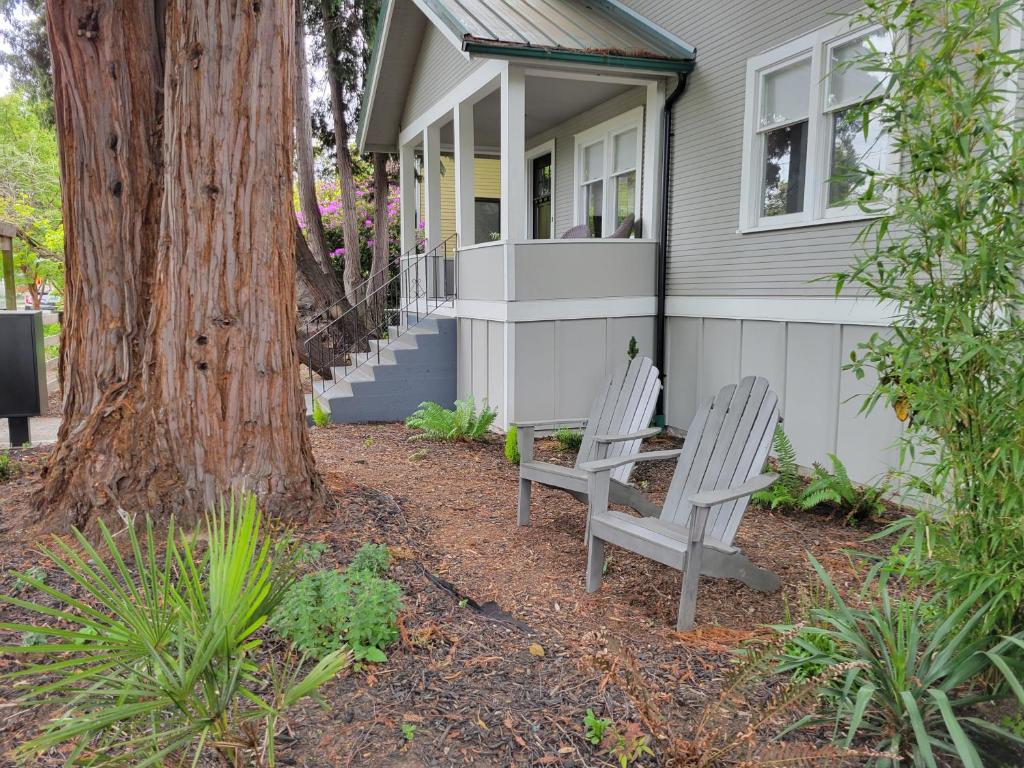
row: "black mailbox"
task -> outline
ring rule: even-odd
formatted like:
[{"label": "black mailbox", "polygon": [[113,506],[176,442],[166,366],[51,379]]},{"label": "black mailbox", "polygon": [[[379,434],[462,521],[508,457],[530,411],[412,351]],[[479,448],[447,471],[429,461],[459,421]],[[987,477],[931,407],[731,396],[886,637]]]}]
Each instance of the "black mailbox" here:
[{"label": "black mailbox", "polygon": [[47,409],[47,381],[42,313],[34,311],[2,311],[0,315],[0,418],[8,417],[12,446],[28,442],[28,417],[40,415]]}]

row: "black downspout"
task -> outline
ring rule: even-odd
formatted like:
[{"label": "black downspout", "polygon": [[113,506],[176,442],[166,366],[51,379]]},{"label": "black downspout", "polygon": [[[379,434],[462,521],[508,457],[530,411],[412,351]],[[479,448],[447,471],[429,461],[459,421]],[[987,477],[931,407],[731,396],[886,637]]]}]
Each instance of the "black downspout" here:
[{"label": "black downspout", "polygon": [[673,107],[685,92],[687,83],[687,73],[679,73],[677,86],[666,99],[663,114],[662,179],[660,209],[661,214],[657,247],[657,294],[655,340],[655,363],[658,368],[663,386],[659,398],[658,406],[656,410],[659,426],[665,426],[665,415],[666,339],[666,313],[668,258],[668,229],[670,186],[670,174],[672,159]]}]

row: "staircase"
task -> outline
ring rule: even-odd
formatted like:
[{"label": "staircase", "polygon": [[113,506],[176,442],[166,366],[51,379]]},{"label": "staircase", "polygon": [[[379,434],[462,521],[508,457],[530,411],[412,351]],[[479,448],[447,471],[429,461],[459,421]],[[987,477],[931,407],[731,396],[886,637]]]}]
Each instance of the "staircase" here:
[{"label": "staircase", "polygon": [[[333,423],[404,421],[424,401],[434,401],[450,409],[456,397],[456,319],[435,314],[439,308],[452,306],[454,292],[447,254],[454,251],[454,236],[427,253],[402,255],[387,282],[337,319],[318,323],[317,330],[304,341],[305,360],[324,377],[316,377],[311,370],[306,399],[307,415],[311,420],[314,397]],[[357,328],[365,328],[357,338],[342,343],[335,340],[342,329],[350,328],[354,317],[360,318]]]}]

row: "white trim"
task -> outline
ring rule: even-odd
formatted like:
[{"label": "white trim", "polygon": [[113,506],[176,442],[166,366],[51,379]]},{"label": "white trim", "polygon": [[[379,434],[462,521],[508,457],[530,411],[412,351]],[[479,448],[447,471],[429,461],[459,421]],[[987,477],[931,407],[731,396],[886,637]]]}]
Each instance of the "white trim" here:
[{"label": "white trim", "polygon": [[655,316],[657,310],[655,297],[628,297],[619,297],[517,301],[477,300],[456,299],[455,308],[458,317],[505,322],[525,322],[578,319]]},{"label": "white trim", "polygon": [[[878,214],[865,213],[855,206],[836,207],[828,205],[828,184],[832,137],[831,130],[832,114],[837,108],[825,104],[828,72],[826,62],[832,49],[876,29],[878,25],[858,24],[854,19],[844,18],[752,58],[747,63],[744,114],[744,134],[739,221],[738,230],[740,234],[869,219]],[[810,76],[804,181],[803,210],[797,213],[765,217],[760,214],[764,170],[763,149],[765,131],[784,127],[782,123],[763,130],[758,124],[758,115],[764,76],[802,60],[810,61]],[[886,152],[886,167],[892,167],[897,160],[890,152]]]},{"label": "white trim", "polygon": [[550,153],[551,157],[551,178],[550,232],[555,233],[555,210],[556,190],[555,179],[556,169],[555,140],[552,139],[525,151],[526,199],[526,238],[530,240],[533,230],[533,190],[532,161],[538,157]]},{"label": "white trim", "polygon": [[[651,82],[649,78],[627,77],[619,75],[605,74],[598,72],[587,72],[546,69],[531,66],[524,70],[527,77],[535,77],[561,79],[570,79],[576,81],[587,81],[634,86],[646,86]],[[664,73],[660,76],[664,78]]]},{"label": "white trim", "polygon": [[501,165],[500,170],[501,217],[501,238],[507,240],[517,240],[525,237],[525,200],[526,194],[523,158],[525,154],[525,78],[521,67],[509,64],[501,71],[500,82]]},{"label": "white trim", "polygon": [[[374,106],[377,87],[379,82],[380,72],[385,58],[383,54],[386,49],[396,2],[388,2],[385,18],[381,21],[383,25],[380,39],[377,43],[380,53],[374,61],[374,69],[368,80],[374,85],[366,96],[366,100],[363,107],[366,117],[364,126],[368,128]],[[365,129],[361,134],[358,149],[361,154],[366,151]]]},{"label": "white trim", "polygon": [[661,176],[663,141],[663,121],[665,102],[665,80],[647,84],[644,114],[644,139],[642,147],[642,172],[640,197],[641,201],[640,224],[640,233],[650,236],[659,231],[659,216],[658,193],[661,188]]},{"label": "white trim", "polygon": [[890,326],[895,315],[895,307],[890,304],[881,304],[874,299],[862,298],[774,297],[755,297],[669,296],[666,303],[666,316],[815,323],[831,323],[855,325]]},{"label": "white trim", "polygon": [[514,369],[515,351],[515,325],[508,323],[503,325],[503,396],[504,400],[500,415],[501,427],[506,430],[513,419],[513,415],[510,411],[510,404],[514,403],[514,391],[515,373]]},{"label": "white trim", "polygon": [[471,244],[476,242],[475,221],[475,137],[474,110],[472,105],[464,101],[457,104],[454,109],[454,119],[455,207],[456,232],[458,236],[456,244],[464,242]]},{"label": "white trim", "polygon": [[643,177],[646,166],[644,160],[644,107],[636,107],[601,123],[590,127],[574,135],[574,200],[573,223],[578,225],[586,223],[582,210],[581,188],[582,184],[583,149],[598,142],[603,142],[602,211],[602,237],[610,235],[615,229],[615,209],[613,177],[614,147],[614,136],[635,129],[637,138],[635,174],[637,187],[635,191],[634,216],[639,219],[642,215],[642,190],[646,183]]},{"label": "white trim", "polygon": [[399,144],[404,144],[416,139],[428,125],[447,117],[457,103],[468,102],[475,103],[487,96],[499,87],[500,83],[498,79],[504,68],[504,63],[499,61],[490,61],[483,64],[464,78],[453,88],[436,101],[432,106],[402,129],[399,135]]}]

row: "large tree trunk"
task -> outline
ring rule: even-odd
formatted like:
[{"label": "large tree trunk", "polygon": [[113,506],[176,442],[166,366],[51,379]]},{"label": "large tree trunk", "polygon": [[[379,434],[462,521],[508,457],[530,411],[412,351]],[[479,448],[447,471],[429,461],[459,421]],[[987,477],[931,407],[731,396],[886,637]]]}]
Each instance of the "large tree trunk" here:
[{"label": "large tree trunk", "polygon": [[387,309],[387,291],[385,287],[389,278],[390,248],[390,235],[388,209],[390,186],[388,171],[388,154],[373,152],[374,231],[373,259],[366,293],[374,298],[369,303],[377,325],[388,320],[384,316]]},{"label": "large tree trunk", "polygon": [[335,132],[335,145],[342,213],[342,226],[345,252],[343,276],[343,283],[347,299],[353,305],[358,304],[365,292],[361,270],[353,163],[349,145],[349,131],[345,109],[345,90],[338,71],[340,46],[338,40],[340,22],[332,0],[322,0],[322,11],[327,59],[327,77],[330,89],[332,115]]},{"label": "large tree trunk", "polygon": [[[229,490],[252,489],[270,514],[302,515],[323,499],[306,434],[296,347],[294,220],[290,204],[294,6],[288,1],[240,6],[229,0],[189,3],[173,0],[166,12],[166,74],[162,74],[164,15],[151,0],[72,0],[47,4],[61,148],[68,269],[68,400],[77,411],[77,421],[63,426],[39,500],[54,524],[84,525],[97,512],[172,514],[190,522]],[[88,392],[87,383],[98,390],[90,410],[69,391]]]},{"label": "large tree trunk", "polygon": [[305,25],[303,19],[301,0],[296,3],[296,69],[295,104],[296,170],[300,209],[304,219],[308,247],[323,272],[336,282],[334,269],[331,263],[316,191],[311,119],[308,90],[309,80],[305,43]]}]

